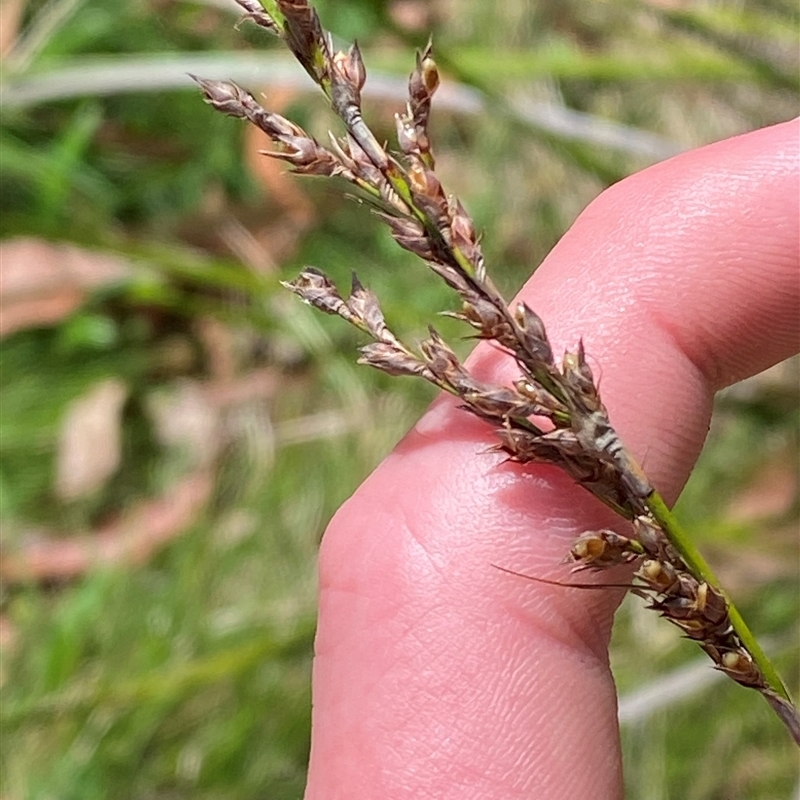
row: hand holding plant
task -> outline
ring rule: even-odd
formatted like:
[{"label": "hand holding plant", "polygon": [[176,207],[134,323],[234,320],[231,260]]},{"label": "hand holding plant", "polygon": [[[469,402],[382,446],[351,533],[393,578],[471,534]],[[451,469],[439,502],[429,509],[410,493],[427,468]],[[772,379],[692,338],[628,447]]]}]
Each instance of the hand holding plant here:
[{"label": "hand holding plant", "polygon": [[[334,518],[324,538],[320,556],[321,599],[314,686],[314,737],[308,798],[327,797],[334,788],[349,787],[351,796],[371,796],[357,787],[385,786],[384,797],[621,797],[616,694],[606,659],[612,616],[621,598],[621,591],[579,591],[512,579],[485,566],[493,562],[529,574],[563,578],[562,556],[581,532],[609,525],[613,517],[560,471],[532,465],[523,469],[481,452],[493,444],[492,431],[459,410],[455,401],[443,397]],[[797,349],[798,225],[797,125],[795,121],[707,147],[637,174],[601,196],[581,217],[520,293],[546,317],[552,342],[569,343],[582,333],[602,369],[602,394],[625,441],[642,456],[649,474],[671,503],[684,483],[704,441],[714,392],[792,354]],[[481,345],[466,364],[473,373],[494,381],[513,379],[515,367],[488,345]]]},{"label": "hand holding plant", "polygon": [[[614,694],[604,651],[619,590],[588,592],[513,580],[490,565],[551,580],[566,551],[584,571],[579,583],[591,582],[591,571],[633,564],[635,589],[706,651],[720,670],[763,694],[798,739],[798,717],[779,678],[706,566],[667,511],[700,448],[714,390],[791,354],[797,341],[797,126],[780,126],[668,161],[616,186],[592,205],[523,290],[523,302],[506,305],[487,275],[477,235],[463,206],[443,190],[435,174],[426,121],[438,78],[430,49],[421,54],[409,85],[409,107],[398,119],[398,156],[383,148],[361,118],[360,90],[366,75],[358,51],[337,52],[306,2],[260,4],[240,2],[254,20],[282,36],[345,124],[348,135],[324,148],[288,120],[265,111],[252,96],[229,83],[199,81],[211,105],[267,131],[298,172],[342,177],[359,188],[379,209],[399,244],[422,257],[461,297],[459,316],[495,347],[482,345],[463,366],[434,330],[418,351],[401,342],[386,324],[376,298],[356,280],[347,301],[321,272],[309,268],[289,287],[319,309],[340,315],[375,339],[362,349],[362,361],[393,374],[421,376],[459,399],[440,401],[331,523],[321,554],[321,604],[315,682],[315,733],[308,796],[476,796],[612,797],[620,793]],[[603,400],[585,352],[602,372]],[[456,404],[495,426],[468,420]],[[571,348],[560,364],[553,356],[563,343]],[[648,478],[630,455],[642,454]]]}]

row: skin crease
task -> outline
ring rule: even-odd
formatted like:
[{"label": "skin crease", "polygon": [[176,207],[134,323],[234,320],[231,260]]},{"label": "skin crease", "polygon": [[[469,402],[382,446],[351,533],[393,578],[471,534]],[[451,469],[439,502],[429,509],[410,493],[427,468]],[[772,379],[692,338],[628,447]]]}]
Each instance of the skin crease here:
[{"label": "skin crease", "polygon": [[[595,500],[553,467],[505,464],[499,455],[484,452],[493,442],[490,427],[462,412],[450,398],[441,398],[335,516],[325,535],[320,552],[320,610],[313,679],[313,738],[306,800],[435,798],[439,800],[622,798],[622,785],[615,689],[608,667],[607,646],[619,592],[564,589],[522,580],[493,568],[492,564],[543,577],[566,577],[561,561],[577,534],[613,523],[613,517]],[[557,354],[582,336],[613,423],[669,503],[675,500],[703,444],[714,392],[797,352],[800,321],[798,122],[789,122],[684,154],[620,182],[591,204],[520,293],[543,318]],[[468,362],[478,377],[501,381],[517,376],[515,365],[482,344]]]}]

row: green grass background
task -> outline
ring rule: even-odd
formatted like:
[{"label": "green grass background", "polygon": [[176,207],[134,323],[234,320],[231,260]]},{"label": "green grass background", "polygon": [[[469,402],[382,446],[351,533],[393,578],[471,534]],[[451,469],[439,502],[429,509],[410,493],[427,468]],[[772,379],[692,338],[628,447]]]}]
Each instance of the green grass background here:
[{"label": "green grass background", "polygon": [[[26,530],[44,527],[56,538],[92,529],[186,475],[185,453],[159,444],[146,408],[155,395],[210,375],[200,321],[218,319],[230,334],[239,374],[266,367],[280,377],[278,392],[224,419],[226,443],[215,463],[215,491],[199,520],[143,565],[120,564],[68,582],[5,582],[1,611],[14,636],[2,653],[0,796],[5,800],[300,798],[308,754],[316,547],[328,518],[412,423],[432,397],[428,388],[353,366],[359,337],[336,320],[319,318],[278,286],[309,262],[345,282],[353,268],[378,292],[394,328],[413,341],[453,298],[363,210],[320,181],[298,181],[312,211],[309,227],[294,237],[284,201],[260,185],[244,158],[243,126],[210,111],[188,81],[178,89],[101,93],[89,86],[43,102],[4,103],[0,138],[0,232],[5,239],[25,235],[72,243],[129,259],[135,268],[124,283],[90,296],[79,310],[55,324],[22,330],[5,339],[0,352],[0,519],[7,553],[24,546]],[[510,293],[522,283],[589,200],[607,186],[656,158],[525,123],[513,109],[518,101],[558,104],[621,125],[677,151],[789,118],[796,113],[798,93],[797,7],[789,2],[686,3],[435,0],[429,3],[328,0],[318,4],[325,25],[346,41],[357,36],[369,67],[403,78],[431,28],[444,76],[485,92],[488,108],[479,114],[433,113],[440,172],[485,231],[484,250],[501,286]],[[777,377],[722,396],[707,448],[678,508],[759,636],[765,637],[796,694],[798,686],[797,370],[790,365]],[[643,800],[782,800],[797,792],[797,755],[764,702],[754,694],[722,681],[623,728],[628,797]],[[109,75],[160,54],[280,52],[276,42],[212,2],[56,0],[25,4],[21,40],[4,62],[1,89],[65,74],[78,65],[102,64]],[[63,504],[53,490],[59,423],[69,402],[111,375],[127,384],[122,465],[112,481],[89,498]],[[615,632],[612,663],[624,696],[700,656],[637,602],[625,601]],[[755,519],[732,515],[731,506],[770,468],[791,474],[796,489],[787,506]],[[288,229],[289,244],[268,270],[243,260],[223,234],[234,223],[255,235],[269,253],[272,237]],[[291,114],[320,135],[331,121],[312,92],[297,92],[291,97]],[[287,443],[274,432],[324,411],[334,432]],[[387,138],[396,102],[371,101],[366,110],[383,119]]]}]

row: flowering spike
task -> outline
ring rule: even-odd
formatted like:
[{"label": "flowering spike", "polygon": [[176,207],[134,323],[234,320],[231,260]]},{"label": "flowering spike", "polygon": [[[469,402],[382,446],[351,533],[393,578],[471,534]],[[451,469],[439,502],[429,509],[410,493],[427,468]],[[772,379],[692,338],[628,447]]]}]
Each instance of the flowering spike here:
[{"label": "flowering spike", "polygon": [[418,56],[409,80],[406,111],[395,118],[401,158],[390,154],[362,118],[361,93],[367,75],[358,45],[337,53],[308,0],[236,0],[251,20],[279,34],[326,96],[347,130],[345,137],[324,148],[296,124],[261,107],[252,95],[232,83],[197,79],[207,102],[222,113],[244,119],[266,133],[279,148],[268,154],[288,162],[299,173],[345,177],[372,202],[400,245],[421,257],[458,295],[462,308],[454,314],[516,361],[522,375],[508,387],[477,380],[433,328],[420,346],[421,356],[411,351],[388,328],[376,296],[354,277],[350,297],[345,301],[325,274],[309,267],[285,286],[319,310],[340,316],[374,340],[362,348],[359,361],[394,375],[416,375],[460,398],[463,407],[495,426],[500,449],[514,462],[543,462],[558,466],[631,525],[630,537],[607,530],[584,533],[574,544],[569,557],[578,569],[601,569],[630,563],[635,566],[633,591],[648,598],[651,606],[699,644],[719,669],[738,682],[759,690],[800,744],[800,716],[772,666],[703,561],[612,426],[581,342],[557,367],[543,322],[524,302],[509,307],[489,278],[475,227],[461,202],[446,193],[435,173],[428,130],[433,96],[440,82],[430,43]]}]

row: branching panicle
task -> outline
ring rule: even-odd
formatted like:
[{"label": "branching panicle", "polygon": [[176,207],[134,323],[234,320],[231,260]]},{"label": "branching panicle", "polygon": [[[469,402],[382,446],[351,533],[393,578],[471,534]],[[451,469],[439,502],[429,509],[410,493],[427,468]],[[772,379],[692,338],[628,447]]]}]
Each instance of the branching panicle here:
[{"label": "branching panicle", "polygon": [[429,129],[431,102],[440,80],[430,43],[418,56],[409,80],[406,110],[396,116],[399,156],[385,150],[362,118],[361,93],[367,75],[358,46],[336,52],[313,7],[305,0],[237,0],[249,19],[279,35],[325,95],[346,129],[345,136],[323,147],[291,121],[263,109],[252,95],[232,83],[195,78],[210,105],[228,115],[246,120],[267,134],[281,149],[266,154],[286,161],[299,173],[345,178],[367,196],[399,245],[418,256],[459,295],[461,309],[450,314],[472,326],[478,338],[493,341],[516,361],[522,375],[509,387],[477,381],[433,327],[416,354],[396,337],[387,325],[376,296],[354,277],[350,296],[346,301],[327,276],[310,266],[285,286],[318,310],[342,317],[374,340],[361,348],[360,362],[394,375],[418,376],[459,398],[464,408],[493,425],[499,438],[496,448],[514,462],[542,462],[558,466],[630,524],[630,537],[608,530],[585,532],[575,541],[568,557],[576,570],[602,570],[626,564],[635,569],[633,591],[647,598],[651,607],[697,641],[719,669],[738,682],[761,692],[800,744],[800,718],[778,676],[736,610],[612,426],[581,342],[557,366],[542,319],[525,303],[508,306],[488,276],[475,226],[461,202],[444,190],[435,172]]}]

